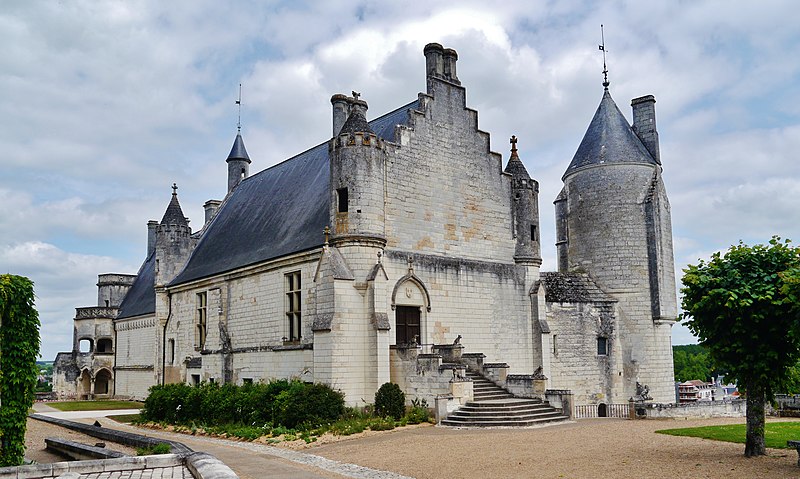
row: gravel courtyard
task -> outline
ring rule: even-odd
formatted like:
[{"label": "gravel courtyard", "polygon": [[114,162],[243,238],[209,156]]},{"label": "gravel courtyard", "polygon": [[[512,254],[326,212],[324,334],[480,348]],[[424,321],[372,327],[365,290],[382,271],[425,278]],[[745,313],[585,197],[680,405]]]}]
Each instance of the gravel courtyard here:
[{"label": "gravel courtyard", "polygon": [[[648,420],[630,421],[614,419],[583,420],[556,426],[522,429],[457,429],[427,426],[402,429],[347,438],[301,449],[303,453],[316,455],[345,463],[350,463],[418,478],[663,478],[800,478],[800,469],[797,465],[797,453],[793,450],[769,450],[769,456],[748,459],[742,456],[744,445],[656,434],[658,429],[718,424],[743,423],[743,418],[697,420]],[[29,455],[43,462],[48,462],[47,453],[41,450],[45,435],[61,435],[60,428],[29,419]],[[179,440],[200,439],[178,434],[159,432]],[[244,459],[240,448],[232,448],[233,457]],[[229,465],[235,470],[244,465],[228,460]],[[227,441],[207,439],[223,447]],[[75,433],[69,432],[70,439],[81,440]],[[319,471],[321,477],[333,477],[330,473]],[[223,457],[224,451],[215,450],[216,456]],[[105,420],[107,426],[114,427],[113,422]],[[146,435],[156,431],[142,430]],[[86,442],[93,443],[94,439],[86,438]],[[262,470],[268,478],[268,471]]]},{"label": "gravel courtyard", "polygon": [[768,456],[748,459],[743,456],[744,445],[657,434],[653,431],[670,428],[718,424],[742,423],[744,418],[696,420],[648,420],[630,421],[614,419],[581,420],[570,424],[530,429],[498,429],[486,430],[428,427],[390,433],[323,445],[304,451],[332,459],[390,471],[417,478],[724,478],[799,478],[800,474],[795,450],[771,450]]}]

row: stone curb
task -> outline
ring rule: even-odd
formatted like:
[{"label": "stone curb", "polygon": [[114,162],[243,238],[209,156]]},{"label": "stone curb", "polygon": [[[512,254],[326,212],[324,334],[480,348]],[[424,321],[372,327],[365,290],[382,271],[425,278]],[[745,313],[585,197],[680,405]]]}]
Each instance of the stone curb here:
[{"label": "stone curb", "polygon": [[217,458],[209,454],[201,452],[196,452],[185,456],[185,465],[191,471],[195,478],[210,479],[238,479],[238,476],[230,468]]}]

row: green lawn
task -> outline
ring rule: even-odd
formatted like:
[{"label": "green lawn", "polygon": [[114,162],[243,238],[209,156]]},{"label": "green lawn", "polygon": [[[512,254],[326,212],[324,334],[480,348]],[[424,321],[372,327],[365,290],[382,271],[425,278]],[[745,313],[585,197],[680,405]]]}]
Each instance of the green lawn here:
[{"label": "green lawn", "polygon": [[[729,425],[684,428],[670,429],[655,431],[658,433],[679,436],[687,436],[728,442],[741,443],[745,443],[746,429],[746,424],[735,424]],[[800,440],[800,422],[766,422],[765,438],[766,446],[770,448],[787,448],[786,444],[788,440]]]},{"label": "green lawn", "polygon": [[141,416],[138,414],[128,414],[124,415],[116,415],[108,416],[108,419],[111,419],[117,422],[129,424],[139,420]]},{"label": "green lawn", "polygon": [[132,401],[110,400],[96,400],[94,401],[77,401],[49,402],[45,404],[61,411],[81,411],[104,410],[127,409],[140,409],[144,403]]}]

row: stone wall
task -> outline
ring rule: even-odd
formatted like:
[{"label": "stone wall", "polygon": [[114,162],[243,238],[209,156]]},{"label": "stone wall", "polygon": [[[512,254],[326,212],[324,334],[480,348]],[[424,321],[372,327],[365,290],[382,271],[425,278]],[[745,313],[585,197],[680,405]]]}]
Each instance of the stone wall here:
[{"label": "stone wall", "polygon": [[116,353],[115,380],[115,395],[119,397],[138,399],[146,398],[149,387],[156,383],[154,367],[160,358],[156,357],[157,324],[154,316],[144,316],[119,320],[115,321],[117,344],[115,348]]},{"label": "stone wall", "polygon": [[[549,352],[551,366],[549,387],[555,389],[572,390],[576,404],[592,404],[621,402],[627,400],[622,385],[621,373],[623,369],[614,306],[609,303],[602,304],[582,303],[547,303],[547,316],[552,346]],[[608,355],[598,355],[598,336],[606,337],[608,341]]]},{"label": "stone wall", "polygon": [[637,415],[644,415],[648,418],[675,418],[690,417],[695,418],[700,417],[704,418],[711,417],[745,417],[746,413],[746,401],[742,400],[735,400],[733,401],[701,401],[690,404],[646,404],[644,407],[636,405]]}]

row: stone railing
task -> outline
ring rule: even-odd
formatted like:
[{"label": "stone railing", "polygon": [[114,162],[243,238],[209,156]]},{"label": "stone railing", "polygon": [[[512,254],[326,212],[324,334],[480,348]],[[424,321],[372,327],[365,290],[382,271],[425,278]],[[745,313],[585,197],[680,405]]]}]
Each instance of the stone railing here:
[{"label": "stone railing", "polygon": [[118,308],[94,306],[96,307],[86,307],[76,308],[76,312],[75,319],[93,319],[97,318],[110,319],[115,319],[118,313]]}]

